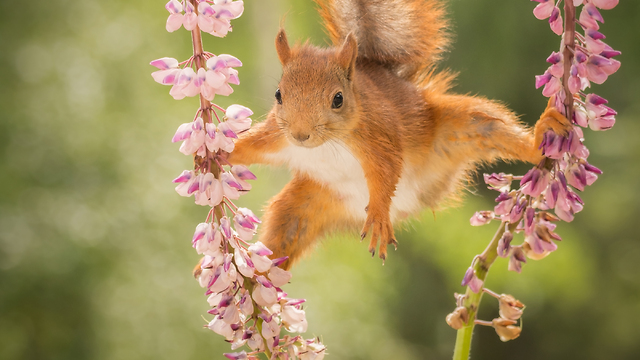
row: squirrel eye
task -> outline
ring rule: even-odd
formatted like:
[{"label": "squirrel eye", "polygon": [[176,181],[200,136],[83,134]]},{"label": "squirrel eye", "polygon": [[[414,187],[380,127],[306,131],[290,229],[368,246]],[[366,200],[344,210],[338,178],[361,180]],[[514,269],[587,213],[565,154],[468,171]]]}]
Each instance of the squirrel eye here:
[{"label": "squirrel eye", "polygon": [[333,109],[337,109],[341,107],[343,103],[343,96],[341,92],[338,92],[334,97],[333,99],[332,106]]},{"label": "squirrel eye", "polygon": [[282,99],[280,89],[278,88],[275,93],[275,97],[277,101],[277,103],[281,105],[282,103]]}]

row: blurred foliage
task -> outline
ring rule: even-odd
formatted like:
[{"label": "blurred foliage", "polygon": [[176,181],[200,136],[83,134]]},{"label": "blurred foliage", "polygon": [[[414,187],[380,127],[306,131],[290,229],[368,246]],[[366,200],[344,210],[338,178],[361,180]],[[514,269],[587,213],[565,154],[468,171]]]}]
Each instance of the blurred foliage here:
[{"label": "blurred foliage", "polygon": [[[197,259],[189,240],[196,224],[204,219],[206,210],[176,195],[169,181],[191,164],[169,140],[178,125],[190,119],[197,105],[195,99],[172,100],[166,88],[151,81],[149,61],[166,55],[182,59],[190,56],[190,36],[183,30],[170,34],[163,30],[167,14],[161,1],[37,1],[0,3],[0,330],[0,359],[171,359],[220,358],[230,347],[216,335],[202,328],[207,307],[203,292],[189,274]],[[635,226],[640,215],[638,122],[640,86],[639,1],[622,1],[616,9],[604,12],[606,23],[601,27],[611,45],[623,52],[621,70],[596,90],[619,112],[617,126],[605,133],[586,132],[591,162],[605,171],[600,180],[584,194],[586,206],[573,223],[560,225],[560,250],[541,262],[530,261],[521,274],[506,272],[506,261],[498,261],[489,275],[488,286],[495,291],[511,293],[527,305],[522,337],[503,345],[491,329],[477,329],[472,352],[474,359],[567,359],[636,359],[640,349],[640,275],[640,244]],[[458,285],[472,257],[483,249],[496,227],[472,228],[467,223],[474,210],[491,208],[494,195],[478,185],[466,198],[465,206],[433,213],[428,211],[398,232],[399,248],[382,267],[350,233],[328,239],[294,269],[293,283],[286,289],[291,296],[308,298],[309,335],[322,335],[332,359],[446,359],[451,356],[455,334],[443,320],[454,307],[453,292],[464,290]],[[560,44],[544,21],[538,21],[530,14],[535,2],[506,0],[482,1],[450,0],[456,43],[444,65],[460,72],[457,90],[503,100],[532,124],[544,106],[544,99],[533,86],[534,76],[545,71],[544,58]],[[310,0],[246,1],[246,13],[234,23],[234,31],[225,39],[205,38],[205,48],[215,53],[230,53],[242,59],[241,84],[230,98],[216,98],[221,106],[242,102],[259,114],[267,113],[281,71],[272,44],[279,24],[283,21],[291,39],[311,38],[315,44],[327,43]],[[256,210],[288,180],[283,169],[255,168],[260,180],[241,203]],[[485,298],[480,317],[490,319],[498,312],[494,300]],[[523,165],[499,165],[486,171],[525,171]]]}]

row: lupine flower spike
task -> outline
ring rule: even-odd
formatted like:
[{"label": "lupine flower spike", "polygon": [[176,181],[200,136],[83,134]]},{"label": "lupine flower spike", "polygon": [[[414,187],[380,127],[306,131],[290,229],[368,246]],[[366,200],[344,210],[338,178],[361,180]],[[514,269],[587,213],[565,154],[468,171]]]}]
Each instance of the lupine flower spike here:
[{"label": "lupine flower spike", "polygon": [[[484,288],[484,281],[489,268],[497,257],[509,258],[508,267],[510,271],[520,272],[527,259],[540,260],[557,250],[561,237],[556,231],[558,221],[571,222],[585,205],[579,194],[594,183],[603,172],[588,162],[589,152],[584,143],[583,128],[599,131],[609,130],[615,123],[616,111],[610,108],[607,100],[598,95],[587,92],[593,83],[601,84],[620,68],[620,62],[614,58],[621,54],[605,42],[606,36],[600,31],[599,24],[605,23],[601,11],[612,9],[618,4],[618,0],[531,0],[538,3],[533,10],[534,16],[541,20],[547,20],[552,31],[562,37],[560,51],[551,53],[546,60],[549,65],[543,74],[535,77],[535,88],[542,88],[542,94],[549,99],[546,113],[553,113],[570,121],[571,126],[566,133],[560,134],[550,131],[545,134],[539,147],[546,158],[522,176],[503,174],[485,174],[484,179],[489,188],[498,192],[495,209],[476,212],[470,219],[471,225],[478,226],[499,221],[500,227],[487,249],[475,259],[464,275],[462,285],[467,287],[467,293],[459,299],[455,311],[447,316],[448,324],[460,331],[458,338],[470,343],[473,324],[492,326],[503,341],[513,340],[520,335],[523,304],[509,295],[498,295]],[[499,317],[490,322],[475,319],[482,292],[489,293],[499,299]],[[468,348],[457,344],[454,359],[468,359],[469,353],[457,350]]]},{"label": "lupine flower spike", "polygon": [[151,65],[159,69],[151,74],[156,82],[171,86],[170,95],[175,99],[199,96],[201,105],[193,119],[180,125],[173,136],[172,142],[181,142],[179,152],[194,157],[194,170],[185,170],[174,180],[176,193],[185,197],[193,196],[196,204],[210,208],[206,220],[197,225],[192,240],[192,247],[203,257],[194,273],[211,307],[208,312],[212,317],[205,327],[225,338],[231,345],[231,350],[246,348],[241,351],[224,354],[226,358],[238,360],[258,359],[258,353],[264,353],[269,358],[304,359],[321,360],[325,354],[325,348],[318,338],[307,340],[298,335],[280,335],[284,331],[291,333],[305,333],[308,326],[303,305],[306,300],[290,298],[281,288],[291,280],[291,273],[279,267],[288,258],[268,259],[272,252],[260,242],[251,243],[261,221],[250,209],[237,206],[232,202],[251,189],[250,181],[257,178],[246,166],[230,164],[222,154],[232,152],[238,135],[250,128],[252,111],[245,106],[234,104],[225,109],[211,102],[216,95],[229,96],[233,91],[232,85],[240,84],[237,68],[242,66],[241,61],[229,54],[214,55],[203,50],[199,35],[200,31],[224,38],[232,29],[230,21],[242,15],[245,6],[242,1],[223,0],[203,1],[185,1],[171,0],[164,6],[170,13],[166,23],[166,31],[173,32],[182,27],[198,35],[193,37],[194,55],[183,61],[168,57],[152,60]]}]

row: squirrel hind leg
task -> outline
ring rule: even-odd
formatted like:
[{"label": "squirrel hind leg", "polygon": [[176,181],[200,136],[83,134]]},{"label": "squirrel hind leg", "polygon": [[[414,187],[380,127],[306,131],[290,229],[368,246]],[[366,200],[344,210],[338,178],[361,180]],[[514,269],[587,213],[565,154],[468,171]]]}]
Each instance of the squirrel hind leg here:
[{"label": "squirrel hind leg", "polygon": [[439,120],[440,124],[447,124],[449,132],[456,135],[451,138],[455,139],[456,148],[465,153],[467,157],[479,161],[486,161],[491,162],[498,158],[509,160],[520,160],[535,164],[539,163],[544,157],[540,148],[545,133],[550,130],[564,136],[572,130],[572,123],[554,108],[551,101],[543,113],[532,131],[519,122],[518,118],[504,106],[494,101],[481,98],[461,95],[446,95],[434,106],[438,114],[443,114]]},{"label": "squirrel hind leg", "polygon": [[273,253],[270,257],[274,259],[286,256],[290,258],[281,266],[286,270],[290,269],[295,263],[299,259],[314,246],[321,236],[344,222],[347,217],[339,199],[328,190],[313,180],[300,175],[295,175],[282,191],[271,200],[265,211],[263,218],[263,223],[260,230],[260,239]]},{"label": "squirrel hind leg", "polygon": [[553,106],[551,100],[545,110],[541,115],[535,126],[534,131],[535,143],[538,148],[543,140],[544,134],[548,131],[553,131],[555,134],[566,137],[573,129],[573,124]]}]

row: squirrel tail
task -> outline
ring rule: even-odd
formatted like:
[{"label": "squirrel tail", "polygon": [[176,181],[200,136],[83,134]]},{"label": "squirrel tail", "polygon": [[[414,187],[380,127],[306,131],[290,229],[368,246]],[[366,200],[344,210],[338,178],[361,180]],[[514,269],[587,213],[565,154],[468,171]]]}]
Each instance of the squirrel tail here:
[{"label": "squirrel tail", "polygon": [[358,43],[358,59],[376,62],[394,70],[402,77],[408,79],[419,73],[432,68],[440,60],[450,41],[450,37],[447,31],[448,25],[442,0],[315,0],[319,7],[319,11],[324,21],[326,29],[334,45],[339,46],[350,32],[354,33]]}]

